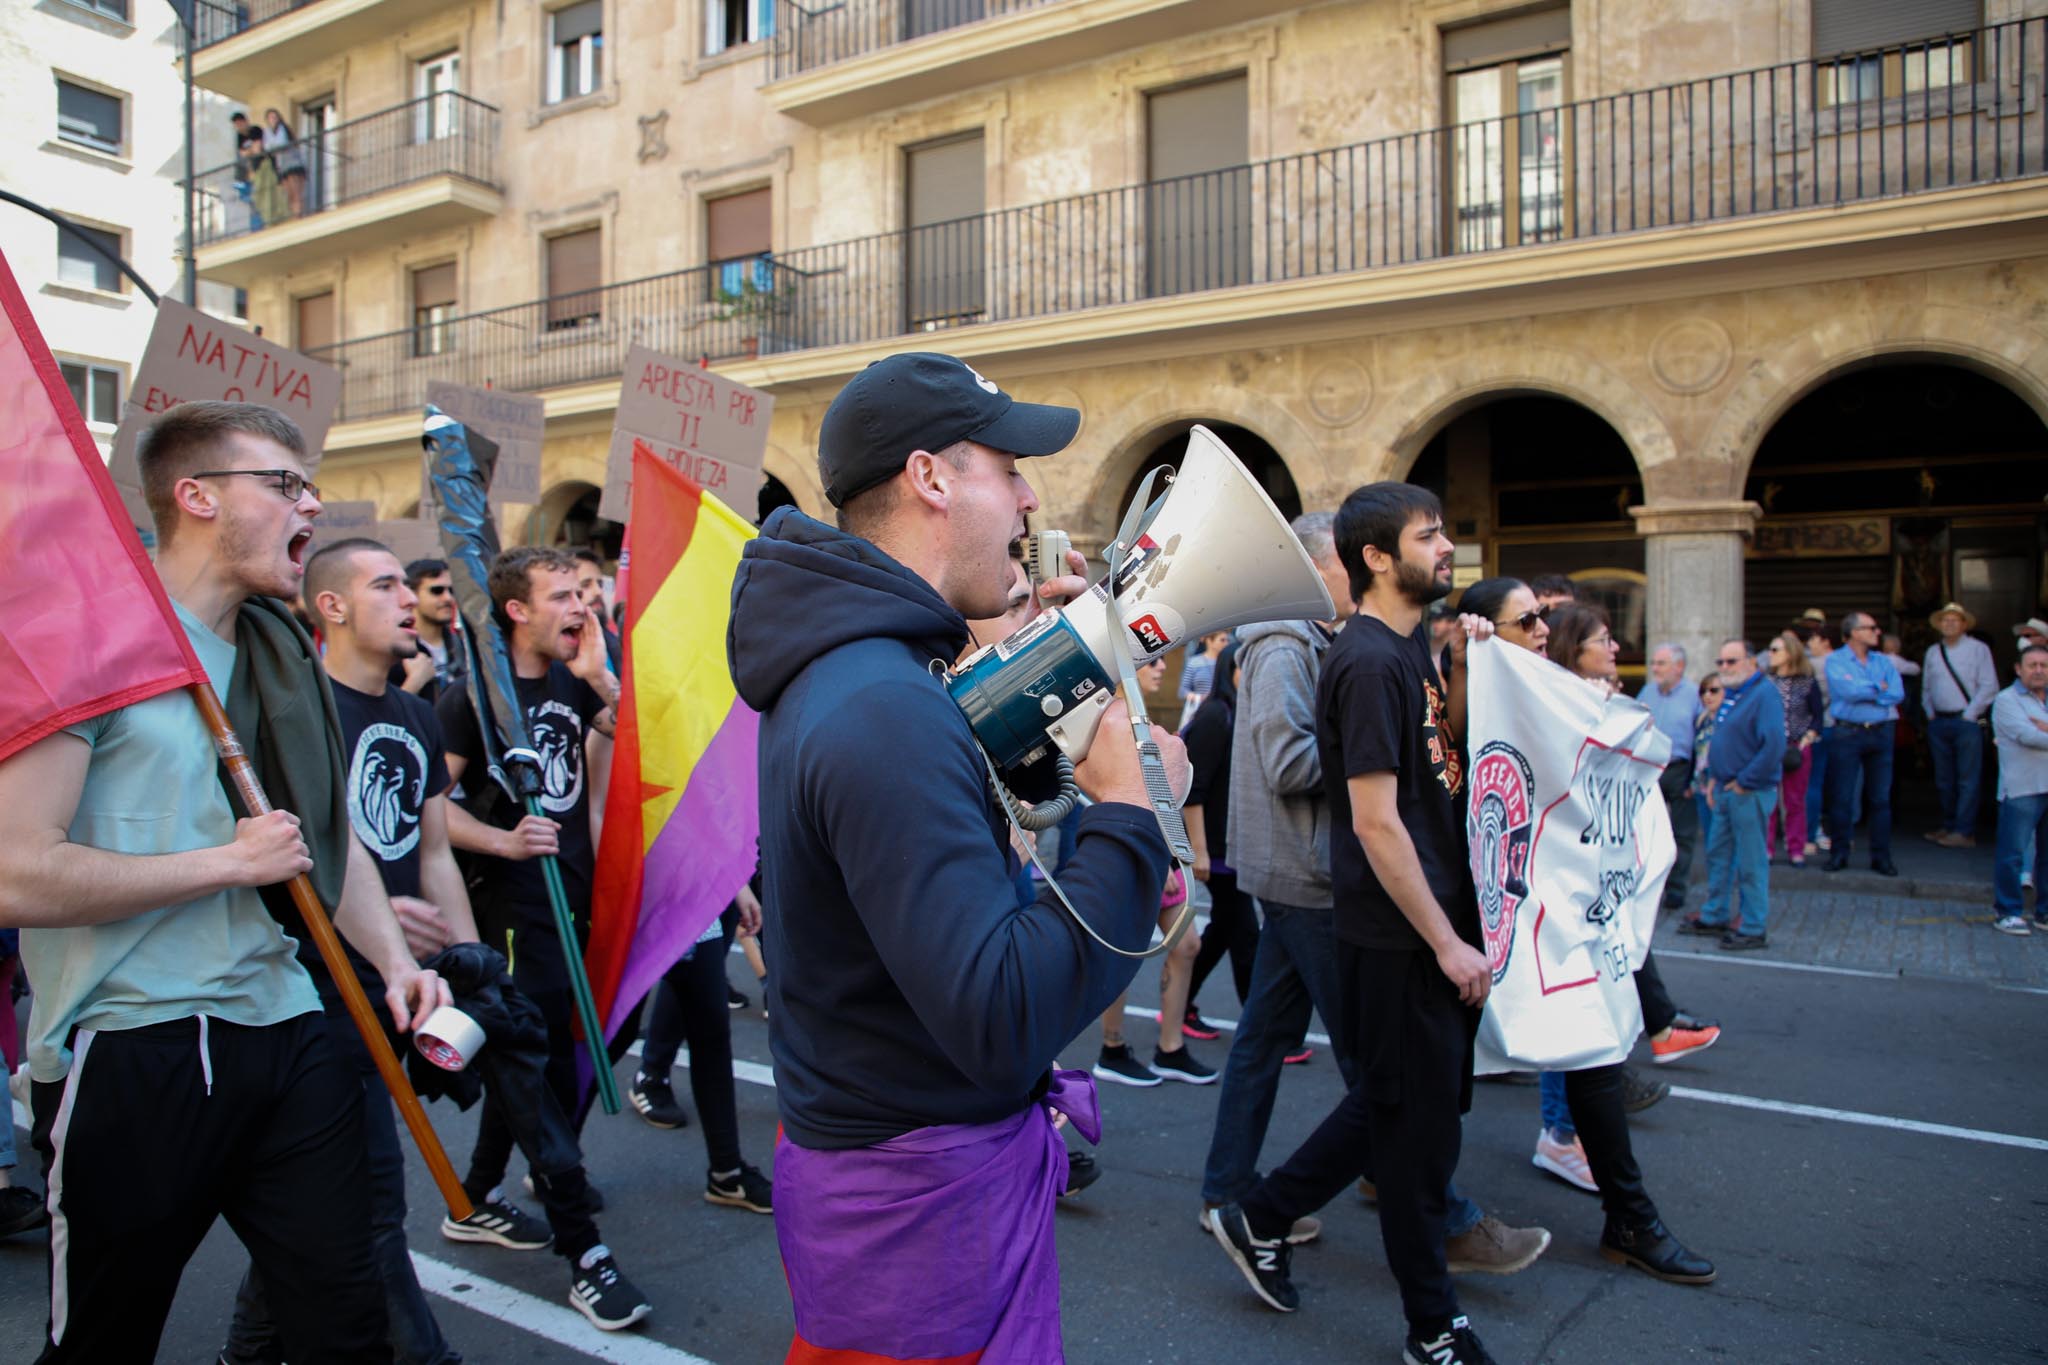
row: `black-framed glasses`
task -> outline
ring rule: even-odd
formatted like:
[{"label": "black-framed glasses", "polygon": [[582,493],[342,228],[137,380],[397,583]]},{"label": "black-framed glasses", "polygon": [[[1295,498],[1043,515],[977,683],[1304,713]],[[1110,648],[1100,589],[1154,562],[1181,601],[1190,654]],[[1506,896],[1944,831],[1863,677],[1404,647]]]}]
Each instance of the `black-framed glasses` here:
[{"label": "black-framed glasses", "polygon": [[1514,626],[1525,632],[1531,631],[1537,623],[1547,621],[1548,608],[1538,608],[1508,619],[1497,619],[1495,624],[1501,627]]},{"label": "black-framed glasses", "polygon": [[277,491],[289,501],[296,503],[303,495],[309,494],[317,501],[321,500],[319,487],[297,470],[279,469],[197,471],[188,477],[197,478],[235,476],[254,476],[274,480]]}]

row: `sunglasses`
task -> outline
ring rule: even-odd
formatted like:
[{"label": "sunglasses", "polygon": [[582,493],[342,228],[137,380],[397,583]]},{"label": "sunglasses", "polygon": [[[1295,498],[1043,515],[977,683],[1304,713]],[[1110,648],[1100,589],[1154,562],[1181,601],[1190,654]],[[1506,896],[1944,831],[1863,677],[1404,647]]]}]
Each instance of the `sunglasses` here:
[{"label": "sunglasses", "polygon": [[1745,659],[1741,656],[1717,658],[1715,662],[1717,667],[1730,668],[1739,666]]},{"label": "sunglasses", "polygon": [[1547,621],[1548,608],[1538,608],[1508,619],[1497,619],[1495,625],[1502,627],[1513,626],[1525,632],[1531,631],[1537,623]]},{"label": "sunglasses", "polygon": [[450,595],[452,589],[448,586],[442,585],[425,588],[426,595],[432,597],[441,597]]},{"label": "sunglasses", "polygon": [[288,500],[295,503],[304,495],[309,494],[317,501],[321,499],[320,488],[298,471],[285,469],[264,469],[260,470],[232,470],[200,471],[188,476],[195,478],[250,476],[273,480],[278,492]]}]

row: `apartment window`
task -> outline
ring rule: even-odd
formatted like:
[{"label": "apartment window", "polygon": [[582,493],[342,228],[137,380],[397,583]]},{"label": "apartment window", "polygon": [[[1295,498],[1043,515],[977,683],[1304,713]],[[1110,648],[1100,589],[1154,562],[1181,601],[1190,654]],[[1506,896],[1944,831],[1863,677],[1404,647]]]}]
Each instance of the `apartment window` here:
[{"label": "apartment window", "polygon": [[418,62],[415,66],[414,86],[415,100],[415,140],[422,142],[455,136],[458,128],[460,77],[460,55],[455,52],[448,52]]},{"label": "apartment window", "polygon": [[60,368],[79,412],[91,424],[118,425],[119,419],[121,374],[111,367],[88,362],[62,361]]},{"label": "apartment window", "polygon": [[550,331],[573,328],[598,321],[601,315],[601,229],[594,227],[546,239],[546,326]]},{"label": "apartment window", "polygon": [[705,0],[706,26],[704,53],[712,55],[734,47],[771,37],[774,32],[775,0]]},{"label": "apartment window", "polygon": [[75,6],[97,14],[124,22],[129,22],[129,6],[126,0],[68,0]]},{"label": "apartment window", "polygon": [[1865,0],[1812,0],[1812,46],[1816,59],[1816,99],[1824,107],[1968,84],[1974,80],[1976,48],[1973,34],[1982,21],[1980,0],[1893,0],[1877,5]]},{"label": "apartment window", "polygon": [[709,290],[712,300],[731,305],[773,290],[772,255],[772,191],[765,187],[708,201],[706,205]]},{"label": "apartment window", "polygon": [[1568,123],[1564,111],[1570,31],[1570,10],[1559,6],[1445,31],[1442,36],[1448,103],[1452,249],[1476,251],[1561,238],[1568,231],[1569,189]]},{"label": "apartment window", "polygon": [[974,318],[984,312],[985,192],[985,144],[983,132],[978,131],[906,149],[906,265],[908,324],[913,329],[930,329]]},{"label": "apartment window", "polygon": [[1146,193],[1148,293],[1159,295],[1245,284],[1251,277],[1251,181],[1249,168],[1248,79],[1241,73],[1147,96],[1148,184]]},{"label": "apartment window", "polygon": [[310,353],[333,345],[337,341],[335,295],[331,289],[319,293],[298,298],[295,302],[295,319],[294,346],[300,353]]},{"label": "apartment window", "polygon": [[557,103],[596,92],[602,76],[602,0],[582,0],[551,12],[548,17],[548,59],[546,99],[548,103]]},{"label": "apartment window", "polygon": [[339,199],[340,141],[334,134],[339,122],[336,97],[330,92],[300,104],[298,114],[298,134],[309,178],[303,197],[304,212],[312,213],[331,206]]},{"label": "apartment window", "polygon": [[61,283],[113,292],[122,291],[124,278],[115,264],[87,243],[95,244],[114,257],[122,256],[124,245],[120,233],[79,225],[69,228],[58,228],[58,279]]},{"label": "apartment window", "polygon": [[85,87],[60,78],[57,83],[59,137],[64,141],[118,155],[123,149],[123,101],[118,96]]},{"label": "apartment window", "polygon": [[452,323],[457,307],[457,266],[451,262],[416,270],[412,274],[413,311],[413,355],[418,356],[439,355],[455,349]]}]

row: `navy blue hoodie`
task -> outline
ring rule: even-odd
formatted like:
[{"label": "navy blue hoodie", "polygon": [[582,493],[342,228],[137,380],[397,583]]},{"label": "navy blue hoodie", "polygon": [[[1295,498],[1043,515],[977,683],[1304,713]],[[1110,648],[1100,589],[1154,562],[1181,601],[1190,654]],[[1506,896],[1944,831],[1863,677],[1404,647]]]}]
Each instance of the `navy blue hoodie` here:
[{"label": "navy blue hoodie", "polygon": [[[783,508],[746,547],[734,584],[727,654],[739,695],[760,713],[761,844],[771,1044],[786,1137],[813,1149],[868,1146],[929,1125],[990,1123],[1016,1114],[1034,1098],[1057,1054],[1131,982],[1138,964],[1094,945],[1048,893],[1021,910],[1006,859],[1007,829],[969,726],[933,671],[953,660],[968,639],[965,621],[925,582],[870,543]],[[1087,810],[1061,885],[1101,935],[1126,948],[1142,948],[1157,917],[1168,852],[1149,809],[1112,803]]]}]

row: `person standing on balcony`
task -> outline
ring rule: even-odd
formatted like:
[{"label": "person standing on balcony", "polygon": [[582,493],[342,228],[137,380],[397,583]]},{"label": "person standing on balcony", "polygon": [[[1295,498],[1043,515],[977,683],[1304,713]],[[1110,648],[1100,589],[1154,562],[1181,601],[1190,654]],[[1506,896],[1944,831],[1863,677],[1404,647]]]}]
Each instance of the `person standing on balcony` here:
[{"label": "person standing on balcony", "polygon": [[291,216],[298,217],[303,214],[307,177],[303,155],[279,110],[273,107],[266,109],[262,143],[273,164]]}]

